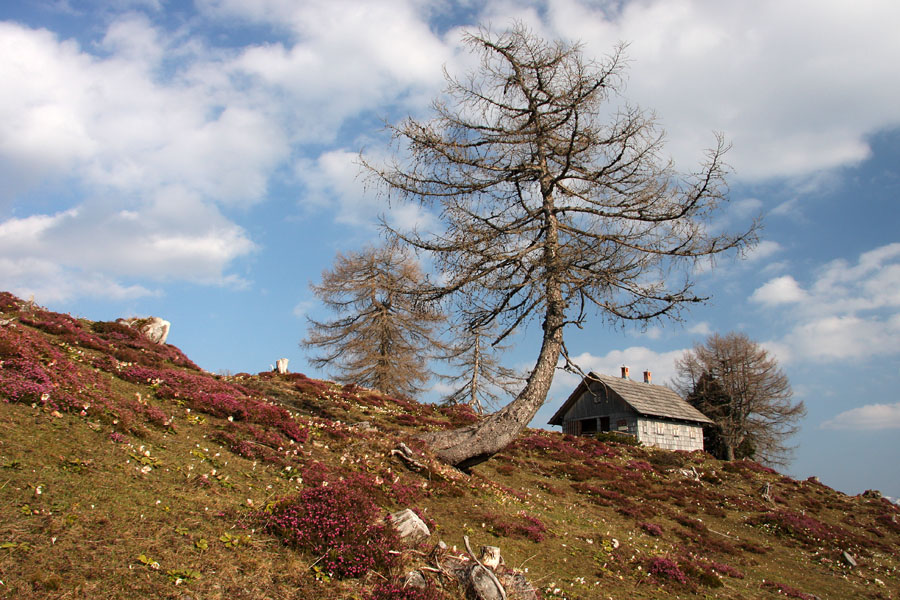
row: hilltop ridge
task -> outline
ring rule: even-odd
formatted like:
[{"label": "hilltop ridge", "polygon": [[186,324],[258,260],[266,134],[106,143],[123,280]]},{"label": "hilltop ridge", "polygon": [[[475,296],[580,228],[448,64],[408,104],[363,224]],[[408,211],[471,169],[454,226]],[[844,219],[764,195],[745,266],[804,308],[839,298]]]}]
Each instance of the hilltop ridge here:
[{"label": "hilltop ridge", "polygon": [[[155,343],[123,323],[90,321],[46,310],[5,292],[0,297],[0,598],[316,598],[437,600],[463,598],[464,592],[438,562],[443,555],[464,556],[463,535],[476,546],[500,546],[505,572],[523,576],[543,599],[710,598],[894,599],[900,597],[900,509],[875,492],[849,497],[811,478],[800,482],[752,461],[721,462],[702,452],[671,452],[530,429],[500,454],[466,474],[436,461],[415,438],[415,433],[471,423],[479,417],[465,406],[441,407],[294,374],[261,373],[218,376],[203,371],[174,346]],[[384,516],[411,507],[431,527],[431,537],[413,546],[399,541]],[[408,573],[418,569],[427,590],[403,587]],[[401,442],[411,447],[417,467],[392,452]]]}]

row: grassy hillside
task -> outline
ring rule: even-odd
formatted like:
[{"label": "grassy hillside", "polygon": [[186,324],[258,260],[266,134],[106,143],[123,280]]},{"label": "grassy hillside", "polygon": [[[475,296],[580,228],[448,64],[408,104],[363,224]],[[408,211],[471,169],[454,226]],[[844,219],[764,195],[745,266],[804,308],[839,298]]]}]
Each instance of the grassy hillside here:
[{"label": "grassy hillside", "polygon": [[[414,439],[415,432],[460,425],[478,418],[465,408],[439,408],[291,374],[216,376],[201,371],[175,347],[151,344],[131,328],[115,323],[95,323],[45,311],[5,293],[0,298],[0,598],[330,598],[435,600],[463,597],[453,582],[435,569],[435,545],[441,539],[462,555],[464,534],[477,546],[500,546],[507,570],[519,570],[544,598],[823,598],[900,598],[900,510],[873,492],[851,498],[813,480],[796,481],[750,461],[723,463],[701,453],[665,452],[529,429],[512,447],[468,475],[435,462]],[[414,547],[399,543],[383,516],[406,507],[414,508],[432,528],[432,538]],[[427,594],[402,589],[403,575],[419,567],[434,589]],[[415,471],[390,452],[402,441],[412,447],[424,469]],[[840,556],[846,550],[858,564],[851,568]]]}]

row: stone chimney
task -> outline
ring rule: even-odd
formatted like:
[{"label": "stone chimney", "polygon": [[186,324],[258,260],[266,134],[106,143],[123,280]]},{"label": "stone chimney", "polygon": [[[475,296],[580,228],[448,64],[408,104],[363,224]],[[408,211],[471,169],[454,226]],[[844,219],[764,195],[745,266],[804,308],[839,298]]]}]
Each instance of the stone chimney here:
[{"label": "stone chimney", "polygon": [[624,379],[628,379],[629,369],[627,366],[622,366],[621,369],[621,377]]},{"label": "stone chimney", "polygon": [[643,373],[644,383],[650,384],[651,382],[651,371],[647,370],[646,369]]}]

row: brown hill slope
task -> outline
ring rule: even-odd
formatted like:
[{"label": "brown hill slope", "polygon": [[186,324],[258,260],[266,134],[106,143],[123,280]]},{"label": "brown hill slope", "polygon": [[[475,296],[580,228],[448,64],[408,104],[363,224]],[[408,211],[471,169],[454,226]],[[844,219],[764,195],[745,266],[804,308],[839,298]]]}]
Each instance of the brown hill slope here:
[{"label": "brown hill slope", "polygon": [[[702,453],[673,453],[530,430],[502,454],[467,475],[437,463],[410,441],[414,432],[466,423],[478,417],[463,408],[443,408],[387,397],[364,389],[308,379],[301,374],[219,377],[201,371],[175,347],[154,345],[128,327],[114,323],[95,323],[43,310],[5,293],[0,298],[0,598],[265,598],[450,599],[463,597],[456,584],[436,567],[435,546],[439,539],[462,550],[464,534],[477,545],[501,546],[507,570],[518,569],[545,598],[899,598],[900,510],[874,493],[851,498],[812,480],[798,482],[752,462],[721,463]],[[407,506],[415,509],[431,527],[432,537],[414,548],[400,544],[382,517]],[[428,593],[402,588],[404,574],[419,567],[432,586]],[[402,440],[413,446],[423,470],[412,470],[391,452]],[[853,568],[840,557],[845,551],[857,561]]]}]

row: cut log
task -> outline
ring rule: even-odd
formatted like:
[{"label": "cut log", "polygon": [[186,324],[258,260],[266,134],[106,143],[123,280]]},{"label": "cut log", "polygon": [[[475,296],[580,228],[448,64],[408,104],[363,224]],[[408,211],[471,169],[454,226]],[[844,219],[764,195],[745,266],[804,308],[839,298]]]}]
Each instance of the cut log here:
[{"label": "cut log", "polygon": [[496,569],[503,562],[501,557],[500,548],[495,546],[482,546],[480,549],[481,557],[481,561],[483,565],[492,569]]}]

